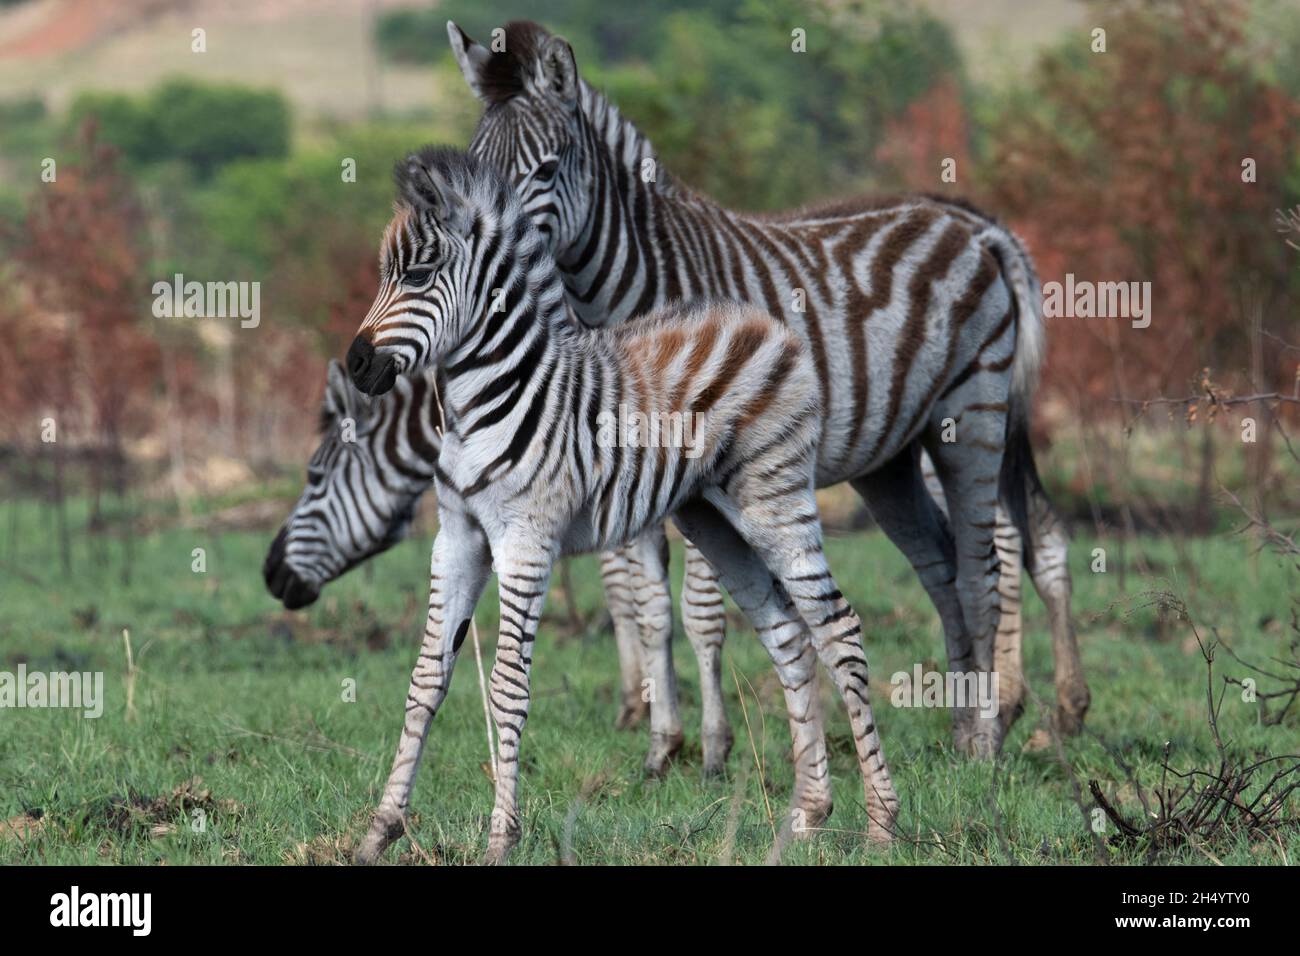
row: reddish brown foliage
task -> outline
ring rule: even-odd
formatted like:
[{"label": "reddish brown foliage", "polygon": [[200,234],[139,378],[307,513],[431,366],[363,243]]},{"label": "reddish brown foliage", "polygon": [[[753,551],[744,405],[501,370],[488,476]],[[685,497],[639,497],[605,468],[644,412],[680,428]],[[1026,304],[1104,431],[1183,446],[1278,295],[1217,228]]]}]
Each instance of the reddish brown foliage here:
[{"label": "reddish brown foliage", "polygon": [[81,133],[77,160],[59,163],[56,179],[35,190],[14,260],[23,295],[11,323],[4,374],[14,394],[16,416],[30,427],[18,427],[19,434],[34,439],[38,433],[37,415],[50,411],[60,417],[61,435],[71,428],[85,430],[78,438],[116,448],[135,414],[142,413],[149,397],[147,384],[156,376],[157,347],[142,324],[149,312],[142,240],[144,216],[131,182],[117,171],[115,151],[95,140],[93,125],[88,124]]},{"label": "reddish brown foliage", "polygon": [[[1286,288],[1285,246],[1273,233],[1275,210],[1285,205],[1284,174],[1296,150],[1300,105],[1253,74],[1241,26],[1247,9],[1241,1],[1189,0],[1180,3],[1114,0],[1097,7],[1107,31],[1108,52],[1046,57],[1037,74],[1033,111],[1006,116],[995,132],[996,154],[989,170],[991,204],[1009,217],[1036,255],[1044,281],[1062,281],[1066,272],[1093,281],[1151,281],[1153,306],[1151,327],[1135,330],[1127,319],[1054,319],[1050,324],[1049,384],[1104,414],[1114,396],[1184,392],[1199,369],[1209,365],[1226,378],[1248,368],[1250,333],[1238,300],[1248,282],[1275,304]],[[1279,357],[1260,385],[1286,388],[1291,373]],[[1247,157],[1256,162],[1256,182],[1243,182],[1242,164]]]},{"label": "reddish brown foliage", "polygon": [[884,140],[876,151],[876,161],[892,172],[904,189],[920,192],[935,192],[943,161],[954,159],[957,182],[953,193],[960,192],[963,177],[971,168],[969,153],[969,130],[958,84],[950,77],[943,77],[923,96],[911,103],[901,116],[890,121],[886,127]]}]

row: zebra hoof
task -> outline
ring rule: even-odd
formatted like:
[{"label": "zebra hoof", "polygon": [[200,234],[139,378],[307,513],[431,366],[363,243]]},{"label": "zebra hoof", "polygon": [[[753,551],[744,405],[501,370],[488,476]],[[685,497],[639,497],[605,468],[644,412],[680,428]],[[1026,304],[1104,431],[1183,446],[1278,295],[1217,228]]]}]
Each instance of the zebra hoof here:
[{"label": "zebra hoof", "polygon": [[1059,698],[1055,717],[1058,733],[1064,736],[1075,736],[1082,732],[1085,715],[1090,705],[1090,693],[1085,685],[1071,692],[1069,698]]},{"label": "zebra hoof", "polygon": [[728,758],[734,741],[731,732],[721,734],[707,734],[702,737],[703,765],[703,774],[706,778],[722,776],[725,772]]},{"label": "zebra hoof", "polygon": [[482,859],[483,866],[500,866],[506,863],[511,852],[518,842],[518,835],[513,836],[506,834],[494,833],[490,835],[487,849]]},{"label": "zebra hoof", "polygon": [[645,774],[652,778],[659,778],[666,774],[673,760],[680,751],[684,741],[684,736],[681,731],[666,735],[655,733],[651,733],[651,744],[643,765]]},{"label": "zebra hoof", "polygon": [[649,704],[641,700],[639,695],[631,700],[624,700],[621,706],[614,725],[616,730],[626,730],[638,726],[647,716],[649,712]]},{"label": "zebra hoof", "polygon": [[981,759],[991,759],[999,753],[1002,743],[1002,729],[998,718],[960,717],[955,712],[952,731],[954,751],[970,758]]},{"label": "zebra hoof", "polygon": [[389,846],[405,832],[405,824],[402,819],[386,820],[377,816],[372,823],[367,835],[354,853],[353,860],[356,865],[366,866],[375,864]]}]

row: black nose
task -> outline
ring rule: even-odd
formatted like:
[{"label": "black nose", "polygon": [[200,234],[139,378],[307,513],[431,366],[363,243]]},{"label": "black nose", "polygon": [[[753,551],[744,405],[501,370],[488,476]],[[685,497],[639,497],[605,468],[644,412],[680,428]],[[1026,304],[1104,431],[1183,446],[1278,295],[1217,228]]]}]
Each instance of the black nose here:
[{"label": "black nose", "polygon": [[354,383],[358,383],[367,373],[374,356],[374,348],[371,342],[361,336],[356,336],[352,342],[347,354],[347,368]]},{"label": "black nose", "polygon": [[263,577],[269,592],[283,603],[288,610],[295,610],[313,603],[319,595],[319,591],[314,585],[299,578],[285,560],[287,529],[282,527],[273,542],[264,563],[263,570]]},{"label": "black nose", "polygon": [[378,356],[372,343],[359,335],[353,341],[347,353],[347,367],[351,378],[355,386],[364,393],[372,395],[380,395],[390,391],[396,379],[396,360],[391,356]]}]

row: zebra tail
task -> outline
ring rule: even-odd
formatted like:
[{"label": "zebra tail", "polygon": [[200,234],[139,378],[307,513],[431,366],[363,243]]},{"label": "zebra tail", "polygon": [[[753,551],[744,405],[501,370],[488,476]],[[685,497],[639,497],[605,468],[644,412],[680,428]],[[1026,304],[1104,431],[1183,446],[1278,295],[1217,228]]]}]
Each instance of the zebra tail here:
[{"label": "zebra tail", "polygon": [[1003,459],[999,483],[1000,498],[1022,540],[1024,567],[1031,570],[1034,565],[1034,544],[1028,512],[1028,498],[1030,487],[1039,492],[1042,488],[1029,437],[1030,402],[1038,381],[1046,352],[1046,338],[1041,307],[1042,298],[1040,282],[1026,250],[1011,233],[996,227],[984,235],[1004,277],[1011,286],[1017,331]]}]

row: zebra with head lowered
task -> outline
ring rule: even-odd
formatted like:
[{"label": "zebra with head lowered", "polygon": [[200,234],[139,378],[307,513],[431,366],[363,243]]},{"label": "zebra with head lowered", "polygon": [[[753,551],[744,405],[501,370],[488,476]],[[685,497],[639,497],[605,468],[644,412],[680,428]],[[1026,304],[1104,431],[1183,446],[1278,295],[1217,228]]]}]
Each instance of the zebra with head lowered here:
[{"label": "zebra with head lowered", "polygon": [[[390,392],[374,399],[357,390],[339,362],[330,360],[321,413],[321,442],[308,463],[305,489],[273,541],[262,567],[267,589],[291,611],[313,603],[326,584],[402,539],[419,498],[432,486],[441,444],[441,416],[434,372],[398,379]],[[622,702],[615,726],[633,726],[644,713],[642,674],[664,672],[662,663],[642,664],[638,627],[651,608],[640,582],[656,579],[646,567],[664,568],[663,536],[650,533],[634,545],[602,554],[601,572],[616,637],[622,677]],[[712,568],[696,550],[683,578],[682,611],[694,634],[724,616]],[[718,681],[716,656],[698,661],[703,679]],[[646,765],[653,771],[662,767],[663,746],[652,746]],[[649,640],[648,648],[670,652],[669,645]],[[655,692],[675,696],[675,687],[657,688]],[[704,768],[709,773],[721,771],[721,764]],[[717,645],[694,641],[697,649]],[[658,621],[646,625],[648,629],[664,626]],[[661,607],[652,612],[669,616]]]},{"label": "zebra with head lowered", "polygon": [[[456,150],[429,147],[398,166],[399,203],[381,244],[380,289],[348,353],[348,374],[364,393],[382,396],[404,376],[438,368],[446,426],[435,472],[440,524],[433,550],[429,615],[407,698],[405,723],[379,809],[357,857],[372,862],[402,831],[428,727],[448,689],[452,668],[488,576],[498,574],[501,625],[489,687],[498,740],[495,805],[491,818],[487,859],[499,863],[519,840],[518,753],[529,704],[534,640],[553,562],[560,556],[627,544],[672,515],[707,556],[769,650],[783,686],[791,724],[796,780],[788,832],[805,832],[821,823],[832,809],[827,751],[814,691],[816,658],[827,667],[849,712],[874,839],[890,840],[899,808],[870,707],[861,622],[834,583],[823,552],[813,481],[822,424],[820,390],[807,348],[793,332],[755,306],[707,303],[662,310],[611,332],[596,333],[573,321],[554,261],[510,184],[477,159]],[[690,415],[695,425],[692,446],[609,436],[603,416],[624,407],[649,415]],[[988,333],[988,316],[972,320],[958,350],[968,354]],[[1009,354],[1015,329],[998,350]]]},{"label": "zebra with head lowered", "polygon": [[[1055,651],[1059,727],[1077,730],[1089,701],[1070,620],[1066,537],[1036,477],[1027,436],[1028,405],[1044,351],[1039,285],[1031,261],[1015,236],[967,205],[921,196],[882,201],[858,200],[777,215],[750,215],[726,209],[683,186],[659,164],[653,146],[611,102],[581,79],[569,44],[534,23],[510,22],[491,52],[448,22],[449,39],[463,75],[485,108],[469,149],[515,182],[528,212],[551,245],[572,307],[587,325],[614,325],[675,300],[700,297],[759,303],[804,336],[817,370],[824,414],[817,474],[819,487],[847,480],[860,493],[877,522],[909,559],[941,616],[951,671],[988,671],[999,668],[999,718],[954,710],[954,739],[960,750],[992,753],[1023,705],[1020,648],[1019,572],[1022,556],[1049,610]],[[1000,308],[1000,322],[973,357],[955,353],[943,327]],[[663,707],[650,710],[659,738],[680,737],[680,722]],[[720,688],[703,684],[706,708],[721,712]],[[1018,330],[1014,354],[992,359],[1013,327]],[[926,488],[927,472],[942,489],[947,515]],[[930,394],[925,383],[952,375],[948,386]],[[1004,449],[1013,481],[998,481]],[[955,426],[956,441],[943,439],[943,420]]]}]

